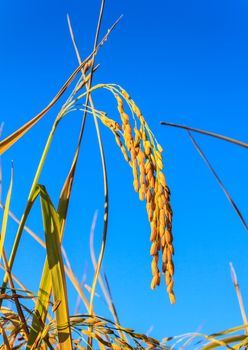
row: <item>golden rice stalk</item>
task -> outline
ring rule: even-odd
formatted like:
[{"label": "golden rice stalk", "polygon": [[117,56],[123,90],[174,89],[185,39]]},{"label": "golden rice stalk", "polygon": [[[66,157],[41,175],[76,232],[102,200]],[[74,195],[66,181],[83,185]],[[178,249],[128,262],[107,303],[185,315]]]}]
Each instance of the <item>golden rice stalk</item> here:
[{"label": "golden rice stalk", "polygon": [[[116,142],[132,169],[133,177],[133,185],[136,192],[138,192],[140,200],[145,200],[147,213],[151,228],[151,233],[150,237],[151,243],[150,255],[152,256],[152,276],[151,289],[160,284],[160,265],[162,273],[165,275],[165,282],[171,303],[175,303],[175,296],[173,291],[174,279],[173,281],[174,270],[174,266],[172,258],[174,253],[172,230],[172,212],[170,202],[170,192],[167,186],[165,176],[163,172],[164,166],[162,153],[163,149],[154,136],[140,110],[126,91],[117,85],[104,85],[98,86],[105,88],[113,94],[116,100],[121,123],[108,118],[105,113],[97,115],[105,125],[111,130],[115,137]],[[127,104],[129,111],[125,110]]]}]

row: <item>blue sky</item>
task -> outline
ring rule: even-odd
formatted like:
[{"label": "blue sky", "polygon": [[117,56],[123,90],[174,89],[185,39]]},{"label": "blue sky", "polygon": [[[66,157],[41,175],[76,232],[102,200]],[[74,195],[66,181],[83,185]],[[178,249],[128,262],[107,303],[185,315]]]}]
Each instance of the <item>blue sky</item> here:
[{"label": "blue sky", "polygon": [[[166,0],[142,1],[106,0],[101,36],[120,15],[125,15],[96,58],[101,67],[94,76],[94,82],[118,83],[128,91],[142,110],[148,123],[165,150],[165,174],[170,187],[174,218],[175,266],[175,288],[177,303],[173,307],[169,304],[164,285],[154,291],[150,290],[149,226],[146,218],[145,205],[139,201],[132,188],[132,174],[115,145],[111,134],[102,127],[103,142],[106,149],[110,191],[110,217],[107,247],[104,263],[117,309],[123,325],[145,332],[152,327],[152,335],[158,338],[201,329],[205,333],[240,325],[242,321],[229,271],[229,261],[234,263],[245,301],[248,291],[247,269],[248,265],[247,251],[248,245],[247,234],[215,180],[194,148],[186,133],[181,130],[159,126],[161,120],[184,124],[230,136],[244,141],[248,139],[247,123],[248,105],[247,101],[248,85],[248,5],[242,0],[210,1],[170,1]],[[42,109],[52,98],[77,66],[77,62],[70,39],[66,18],[69,13],[82,57],[91,53],[100,1],[18,1],[0,3],[0,31],[1,53],[0,57],[1,119],[4,123],[4,136],[10,134]],[[88,117],[64,242],[74,270],[81,276],[88,261],[90,283],[91,270],[88,253],[88,235],[95,210],[100,211],[96,231],[96,249],[101,239],[102,211],[102,189],[100,160],[93,123]],[[3,156],[3,174],[4,196],[8,187],[11,159],[15,166],[15,178],[11,208],[20,218],[22,213],[34,173],[52,123],[62,103],[56,105],[41,122]],[[245,216],[248,217],[247,202],[247,150],[196,134],[197,140]],[[65,176],[69,168],[80,125],[81,115],[75,114],[64,120],[53,143],[41,180],[56,203]],[[19,254],[14,270],[33,291],[39,283],[34,277],[41,269],[44,254],[26,234],[22,241],[22,249],[26,245],[30,248],[27,254]],[[95,96],[96,107],[117,117],[112,101],[105,92]],[[31,228],[42,236],[38,204],[28,222]],[[101,315],[109,315],[101,298],[95,306]],[[17,227],[10,222],[8,233],[11,241]],[[76,295],[69,286],[73,311]],[[20,272],[19,265],[25,266],[25,273]]]}]

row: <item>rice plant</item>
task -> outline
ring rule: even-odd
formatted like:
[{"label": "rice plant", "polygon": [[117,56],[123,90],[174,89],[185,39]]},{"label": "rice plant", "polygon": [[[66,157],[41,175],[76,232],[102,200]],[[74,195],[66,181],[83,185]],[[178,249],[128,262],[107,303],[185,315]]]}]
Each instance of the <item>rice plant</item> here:
[{"label": "rice plant", "polygon": [[[174,253],[172,233],[172,212],[170,204],[170,192],[163,171],[163,150],[135,102],[124,88],[116,84],[103,83],[93,84],[93,74],[100,67],[95,63],[97,54],[118,22],[114,23],[105,36],[99,41],[99,33],[105,1],[102,1],[93,49],[85,59],[81,59],[69,18],[68,23],[72,40],[79,65],[49,104],[43,110],[13,133],[0,142],[0,154],[2,155],[18,141],[43,118],[55,103],[59,103],[62,95],[67,93],[69,87],[73,86],[55,119],[49,134],[32,183],[23,215],[19,221],[10,210],[10,206],[14,173],[13,168],[10,185],[5,204],[2,204],[3,215],[0,245],[0,255],[3,260],[2,268],[5,272],[2,283],[0,304],[1,308],[1,321],[2,349],[91,349],[96,347],[101,349],[164,348],[160,342],[150,337],[121,326],[110,296],[110,291],[102,280],[99,273],[101,268],[105,248],[109,213],[107,172],[104,149],[101,138],[101,128],[106,127],[112,134],[123,157],[130,167],[133,175],[133,186],[140,199],[146,201],[146,208],[151,230],[150,236],[151,244],[150,254],[152,258],[151,267],[152,274],[151,289],[157,287],[163,274],[171,303],[176,302],[173,290],[173,282],[174,267],[172,258]],[[95,276],[90,291],[89,299],[85,296],[84,291],[77,278],[71,269],[62,248],[63,236],[73,185],[86,120],[89,116],[94,118],[103,170],[104,206],[104,223],[100,256],[95,263]],[[54,204],[44,184],[40,183],[40,176],[43,169],[59,124],[63,123],[63,119],[75,111],[81,111],[83,118],[76,149],[71,162],[71,167],[60,193],[58,205]],[[38,291],[29,291],[12,272],[24,229],[46,250],[46,258],[44,263]],[[107,91],[116,103],[119,119],[112,119],[103,111],[96,108],[93,101],[94,92],[103,90]],[[113,316],[113,321],[101,317],[96,314],[93,305],[98,279],[101,284],[106,299]],[[45,241],[41,239],[26,226],[34,204],[39,199],[40,202]],[[85,314],[69,315],[69,299],[66,281],[66,274],[85,305]],[[19,224],[9,257],[5,251],[5,243],[8,238],[7,225],[10,216]],[[34,301],[34,308],[24,301]]]},{"label": "rice plant", "polygon": [[[86,58],[81,58],[68,15],[68,24],[74,49],[78,62],[78,66],[47,106],[38,114],[0,142],[0,154],[4,156],[5,152],[24,137],[46,114],[55,104],[62,104],[54,120],[31,185],[21,220],[11,210],[11,201],[14,178],[14,165],[11,171],[11,178],[5,202],[0,204],[3,214],[0,241],[0,257],[2,261],[0,267],[4,272],[0,296],[0,319],[1,349],[59,349],[63,350],[78,349],[112,349],[116,350],[127,349],[210,349],[217,348],[244,349],[248,348],[247,321],[241,294],[234,269],[231,267],[233,283],[237,294],[243,319],[243,325],[209,335],[198,333],[189,333],[177,336],[173,336],[158,340],[121,325],[110,291],[107,276],[100,274],[105,250],[109,215],[109,192],[105,152],[102,141],[101,132],[102,128],[108,128],[109,137],[113,137],[120,155],[127,164],[133,177],[133,187],[138,199],[145,202],[148,221],[150,226],[150,239],[151,273],[151,282],[150,287],[154,289],[159,286],[163,277],[171,304],[175,303],[176,299],[174,291],[174,268],[173,257],[174,253],[172,227],[172,210],[170,202],[170,192],[164,172],[163,148],[154,135],[136,102],[122,86],[115,84],[93,82],[93,74],[100,68],[96,62],[97,54],[118,23],[119,19],[111,26],[104,37],[99,40],[99,35],[105,2],[102,0],[93,48]],[[95,270],[92,286],[87,285],[88,295],[72,269],[62,244],[75,177],[87,118],[93,118],[98,141],[103,175],[104,203],[104,221],[99,258],[96,259],[93,244],[94,222],[90,238],[91,244],[90,252]],[[64,118],[79,110],[83,116],[76,148],[72,158],[70,168],[60,192],[58,204],[54,203],[45,183],[41,183],[41,174],[59,125],[63,124]],[[12,273],[24,230],[34,239],[33,244],[38,244],[44,248],[46,256],[39,280],[39,290],[31,291]],[[41,216],[45,240],[43,240],[27,226],[27,221],[37,200],[40,200]],[[106,91],[112,98],[116,107],[116,119],[104,112],[105,106],[95,106],[93,93]],[[98,314],[94,306],[98,282],[112,316],[111,320]],[[67,282],[72,284],[84,306],[85,313],[69,314],[70,299]],[[8,220],[13,220],[19,225],[10,254],[6,253],[5,247],[9,239]],[[234,202],[227,196],[246,228],[246,223]],[[239,145],[247,148],[247,145],[236,140]],[[65,102],[61,103],[62,96],[67,96]],[[223,138],[215,134],[207,133],[211,136]],[[197,130],[188,128],[191,132]]]}]

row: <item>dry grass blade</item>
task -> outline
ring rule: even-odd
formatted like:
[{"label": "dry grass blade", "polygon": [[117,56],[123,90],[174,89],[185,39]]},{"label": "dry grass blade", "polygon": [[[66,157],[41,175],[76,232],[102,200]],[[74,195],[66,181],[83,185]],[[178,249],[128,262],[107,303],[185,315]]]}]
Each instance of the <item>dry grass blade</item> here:
[{"label": "dry grass blade", "polygon": [[242,317],[245,329],[245,332],[248,336],[248,323],[246,314],[243,302],[243,300],[239,286],[239,285],[236,273],[232,263],[230,263],[230,270],[232,281],[234,285],[238,300]]},{"label": "dry grass blade", "polygon": [[214,137],[231,143],[238,145],[245,148],[248,148],[248,144],[241,141],[218,134],[207,131],[202,130],[200,129],[189,127],[187,126],[174,123],[164,122],[160,122],[161,125],[174,127],[183,129],[189,131],[191,131]]},{"label": "dry grass blade", "polygon": [[57,324],[58,338],[61,350],[68,350],[72,349],[72,345],[71,332],[69,324],[68,303],[64,268],[61,251],[60,234],[60,223],[59,216],[54,207],[44,186],[39,186],[42,209],[42,214],[46,240],[47,256],[48,263],[51,276],[54,301],[54,303],[60,303],[55,312]]},{"label": "dry grass blade", "polygon": [[0,143],[0,155],[4,153],[6,151],[28,131],[46,114],[59,99],[70,85],[78,73],[84,66],[89,58],[87,58],[72,74],[59,91],[49,104],[39,113],[33,118],[16,131],[2,141]]},{"label": "dry grass blade", "polygon": [[190,132],[188,131],[189,136],[193,144],[200,155],[207,165],[219,184],[223,191],[225,195],[231,204],[241,221],[246,230],[248,231],[248,226],[241,212],[230,195],[228,191],[224,185],[214,169],[204,154],[194,138]]}]

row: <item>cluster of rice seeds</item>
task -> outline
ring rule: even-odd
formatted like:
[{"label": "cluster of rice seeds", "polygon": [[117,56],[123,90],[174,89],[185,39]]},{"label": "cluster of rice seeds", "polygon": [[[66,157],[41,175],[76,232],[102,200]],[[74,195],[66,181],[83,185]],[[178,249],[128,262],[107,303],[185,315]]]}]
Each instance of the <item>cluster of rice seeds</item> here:
[{"label": "cluster of rice seeds", "polygon": [[[151,268],[153,277],[151,283],[151,288],[153,289],[160,284],[161,273],[159,267],[159,252],[161,252],[162,258],[162,272],[165,276],[165,280],[171,304],[175,302],[175,296],[173,290],[173,284],[174,266],[172,258],[174,253],[172,231],[172,212],[170,204],[170,193],[166,183],[165,177],[162,171],[163,167],[162,147],[157,142],[154,138],[144,118],[136,105],[125,90],[121,90],[118,95],[115,91],[114,95],[117,101],[117,106],[120,116],[122,122],[121,126],[114,121],[105,117],[103,123],[108,126],[115,135],[115,139],[125,158],[129,163],[132,168],[133,176],[133,184],[135,191],[139,193],[140,200],[145,200],[147,213],[151,229],[151,233],[150,237],[151,243],[150,255],[152,256]],[[129,116],[124,109],[123,99],[127,102],[132,112],[136,127],[132,127]],[[139,127],[136,125],[139,120]]]}]

